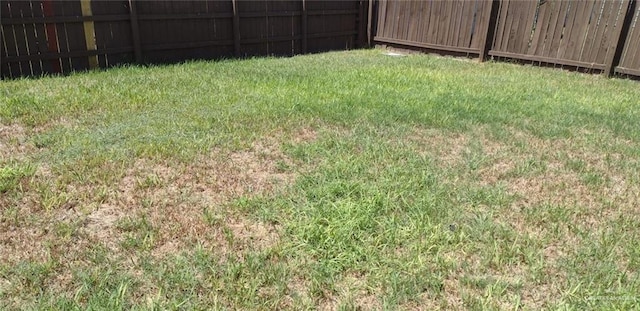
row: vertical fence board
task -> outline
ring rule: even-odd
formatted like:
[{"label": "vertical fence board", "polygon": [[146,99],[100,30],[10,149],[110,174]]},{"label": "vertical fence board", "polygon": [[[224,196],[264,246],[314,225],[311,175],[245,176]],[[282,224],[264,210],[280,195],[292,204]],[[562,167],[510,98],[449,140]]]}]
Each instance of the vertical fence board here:
[{"label": "vertical fence board", "polygon": [[596,62],[600,63],[604,63],[607,55],[607,45],[610,40],[612,35],[610,30],[613,28],[616,18],[616,7],[615,2],[606,2],[605,9],[608,13],[606,17],[601,21],[602,33],[601,40],[597,41],[596,45],[598,48],[597,53],[595,57]]},{"label": "vertical fence board", "polygon": [[126,16],[130,20],[104,21],[95,21],[94,25],[96,45],[99,52],[113,49],[117,49],[124,52],[111,53],[103,52],[98,54],[98,59],[101,67],[108,67],[130,62],[136,59],[134,51],[134,42],[133,37],[134,33],[132,29],[133,25],[131,21],[130,12],[129,1],[124,0],[116,1],[94,1],[91,2],[93,15],[97,17]]},{"label": "vertical fence board", "polygon": [[498,49],[502,50],[503,45],[502,40],[505,36],[506,27],[505,27],[508,9],[510,2],[509,0],[504,0],[500,2],[499,15],[496,32],[495,40],[493,45],[494,49]]},{"label": "vertical fence board", "polygon": [[640,23],[637,22],[640,18],[640,6],[636,2],[634,7],[631,8],[633,9],[630,13],[633,17],[631,18],[632,22],[631,26],[627,34],[619,66],[615,69],[618,73],[640,75]]},{"label": "vertical fence board", "polygon": [[[71,53],[72,52],[86,52],[85,30],[82,22],[74,22],[66,24],[67,45]],[[64,9],[62,16],[82,16],[81,6],[79,1],[61,1],[64,3],[62,7]],[[71,62],[73,70],[80,71],[89,69],[89,59],[85,56],[79,56],[75,57],[71,57]],[[57,4],[57,1],[53,2]]]},{"label": "vertical fence board", "polygon": [[433,26],[432,31],[429,42],[434,44],[438,44],[438,35],[441,30],[442,27],[440,26],[442,7],[443,1],[439,0],[433,0],[432,7],[431,15],[431,19],[433,22]]},{"label": "vertical fence board", "polygon": [[580,2],[581,8],[578,12],[575,19],[574,32],[572,40],[566,52],[567,58],[574,60],[581,60],[581,52],[587,35],[586,31],[589,25],[589,18],[591,14],[595,1],[590,1],[588,2]]},{"label": "vertical fence board", "polygon": [[[49,52],[49,43],[47,39],[47,29],[44,23],[33,22],[29,24],[30,32],[27,40],[29,43],[30,54],[41,54]],[[40,75],[52,72],[61,72],[59,60],[48,60],[38,59],[31,61],[35,76],[36,75]],[[42,1],[30,1],[31,11],[31,15],[28,17],[35,18],[40,18],[44,16]],[[55,48],[53,52],[58,52],[57,44],[55,44]],[[55,25],[50,25],[48,26],[55,30]]]},{"label": "vertical fence board", "polygon": [[447,36],[449,35],[451,14],[452,9],[453,1],[444,1],[444,7],[440,16],[440,20],[441,30],[438,35],[437,44],[442,45],[447,45],[446,41],[448,40]]},{"label": "vertical fence board", "polygon": [[418,11],[416,7],[417,3],[416,1],[407,1],[409,6],[409,13],[410,15],[406,22],[408,25],[407,38],[410,40],[414,41],[416,40],[416,36],[415,34],[417,25],[416,25],[419,21],[419,16],[417,16]]},{"label": "vertical fence board", "polygon": [[[24,23],[24,33],[26,41],[28,55],[39,54],[42,52],[39,49],[38,39],[36,31],[35,23]],[[23,16],[28,18],[30,17],[34,17],[37,15],[43,15],[38,5],[34,5],[33,1],[25,1],[25,4],[28,4],[28,9],[23,12]],[[43,73],[42,63],[41,60],[32,60],[28,62],[31,71],[30,74],[33,75],[42,75]]]},{"label": "vertical fence board", "polygon": [[607,5],[606,1],[601,2],[601,7],[598,7],[595,13],[594,18],[593,39],[591,42],[586,42],[589,48],[587,53],[583,53],[585,58],[595,60],[599,49],[599,43],[602,39],[604,32],[606,28],[604,25],[605,23],[601,21],[606,18],[610,11],[606,11]]},{"label": "vertical fence board", "polygon": [[[0,29],[0,59],[3,59],[7,57],[7,45],[5,44],[6,38],[4,30],[1,26]],[[2,63],[0,67],[0,76],[11,76],[11,73],[8,67],[5,63]]]},{"label": "vertical fence board", "polygon": [[617,55],[622,48],[618,49],[618,47],[621,43],[622,36],[622,30],[626,27],[625,23],[629,23],[631,19],[627,17],[627,10],[629,7],[630,0],[622,0],[619,7],[615,12],[616,20],[611,22],[614,24],[613,29],[609,38],[610,42],[608,42],[607,47],[606,55],[604,60],[605,66],[604,72],[608,75],[614,74],[614,69],[616,65],[614,62],[619,61],[619,55]]},{"label": "vertical fence board", "polygon": [[538,5],[537,1],[529,1],[528,3],[529,5],[526,11],[526,22],[523,18],[524,23],[523,28],[525,31],[523,34],[523,40],[521,40],[521,44],[517,48],[520,53],[525,53],[529,48],[531,44],[533,33],[535,27],[534,20],[537,14],[539,14]]},{"label": "vertical fence board", "polygon": [[481,19],[476,19],[474,24],[474,16],[481,13],[480,9],[482,9],[483,3],[487,3],[489,1],[475,0],[464,4],[467,8],[467,13],[464,17],[463,39],[462,46],[470,46],[475,48],[479,47],[479,40],[477,40],[477,35],[479,32],[486,31],[486,29],[479,29]]},{"label": "vertical fence board", "polygon": [[420,1],[420,7],[419,11],[420,21],[419,25],[418,34],[416,41],[420,42],[424,42],[427,33],[426,30],[425,30],[429,23],[429,10],[430,2],[428,1]]},{"label": "vertical fence board", "polygon": [[[28,55],[28,49],[26,40],[25,35],[25,24],[15,25],[13,31],[16,49],[15,50],[17,56],[21,56]],[[20,1],[12,4],[10,12],[10,17],[16,18],[20,18],[24,16],[25,12],[29,10],[28,2]],[[18,64],[20,75],[30,75],[31,73],[30,65],[28,61],[20,61]]]},{"label": "vertical fence board", "polygon": [[406,36],[402,33],[404,29],[404,24],[407,20],[404,15],[405,15],[406,11],[405,7],[404,7],[406,3],[405,1],[400,1],[395,4],[395,5],[398,15],[396,18],[397,21],[395,27],[393,27],[393,36],[396,37],[400,37],[404,38]]},{"label": "vertical fence board", "polygon": [[497,12],[497,5],[494,9],[495,1],[491,0],[487,1],[477,0],[477,11],[478,19],[474,28],[474,38],[472,42],[472,46],[477,47],[481,49],[485,49],[487,37],[488,38],[493,36],[493,31],[489,29],[495,29],[496,16]]},{"label": "vertical fence board", "polygon": [[462,18],[464,3],[459,1],[455,2],[455,6],[452,14],[454,14],[454,18],[451,19],[453,24],[452,29],[453,35],[450,35],[448,39],[447,45],[451,46],[454,45],[458,45],[459,39],[461,36],[461,30]]},{"label": "vertical fence board", "polygon": [[391,37],[394,35],[393,30],[394,25],[398,24],[397,23],[396,8],[397,2],[392,0],[389,0],[386,2],[387,6],[387,12],[386,16],[384,32],[383,36],[387,37]]},{"label": "vertical fence board", "polygon": [[603,0],[599,0],[594,2],[594,3],[589,16],[589,24],[586,30],[587,34],[586,33],[585,39],[582,50],[580,56],[581,59],[590,59],[591,51],[593,47],[601,11],[603,6]]},{"label": "vertical fence board", "polygon": [[[12,48],[15,44],[12,39],[12,31],[8,30],[13,28],[8,24],[6,28],[4,24],[0,29],[0,59],[6,59],[10,55],[9,51],[10,47]],[[0,68],[0,75],[3,77],[9,77],[13,76],[11,68],[11,63],[2,62]],[[0,1],[0,13],[3,18],[9,18],[9,5],[7,1]]]},{"label": "vertical fence board", "polygon": [[557,54],[563,28],[563,24],[565,20],[566,16],[566,11],[569,1],[559,1],[555,4],[558,9],[554,10],[554,16],[552,17],[551,26],[552,26],[547,38],[549,41],[547,45],[546,52],[546,57],[557,58]]},{"label": "vertical fence board", "polygon": [[523,9],[527,2],[515,1],[510,5],[508,13],[507,20],[505,27],[508,34],[505,38],[506,42],[502,44],[507,47],[505,51],[514,52],[516,43],[516,41],[521,39],[523,37],[517,32],[521,29],[518,26]]},{"label": "vertical fence board", "polygon": [[536,54],[540,51],[543,46],[546,35],[546,31],[548,28],[550,16],[548,9],[550,5],[548,1],[540,3],[538,11],[537,20],[534,32],[532,38],[531,43],[527,51],[528,54]]},{"label": "vertical fence board", "polygon": [[568,59],[566,53],[574,41],[575,35],[572,31],[574,26],[576,22],[576,16],[578,11],[583,4],[584,6],[584,2],[575,1],[569,3],[569,7],[564,29],[564,33],[560,44],[558,54],[558,58]]},{"label": "vertical fence board", "polygon": [[[51,52],[55,53],[60,51],[59,43],[56,36],[57,28],[55,24],[48,24],[37,22],[34,23],[38,48],[38,53],[42,54]],[[62,64],[60,59],[40,59],[42,74],[60,72],[62,71]],[[44,5],[43,1],[32,1],[33,13],[33,17],[41,18],[45,17]],[[51,4],[49,1],[47,9],[49,14],[50,14],[52,10]],[[48,37],[51,32],[53,41],[49,41]]]}]

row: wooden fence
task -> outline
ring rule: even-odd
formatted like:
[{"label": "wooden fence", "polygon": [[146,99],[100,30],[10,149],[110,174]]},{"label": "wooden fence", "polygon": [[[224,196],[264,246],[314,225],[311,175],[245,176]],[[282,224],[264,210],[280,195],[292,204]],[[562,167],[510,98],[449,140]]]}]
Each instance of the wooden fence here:
[{"label": "wooden fence", "polygon": [[378,43],[414,47],[445,52],[477,56],[484,61],[489,56],[597,70],[610,74],[640,75],[640,0],[358,0],[193,0],[1,0],[0,4],[1,14],[0,71],[2,78],[49,73],[61,73],[133,62],[144,63],[161,63],[187,60],[262,55],[288,55],[367,46],[372,37]]},{"label": "wooden fence", "polygon": [[382,0],[379,4],[379,13],[375,41],[382,43],[398,44],[437,50],[474,54],[480,55],[484,49],[489,28],[491,8],[491,2],[484,0],[442,1],[398,1]]},{"label": "wooden fence", "polygon": [[640,75],[640,26],[638,22],[640,10],[636,4],[637,0],[445,0],[400,1],[380,0],[378,4],[377,28],[375,42],[386,44],[395,44],[439,51],[463,53],[479,56],[483,61],[487,55],[502,58],[507,58],[599,70],[608,74],[614,73]]},{"label": "wooden fence", "polygon": [[619,42],[624,18],[629,4],[629,0],[589,1],[575,1],[571,0],[557,1],[534,1],[526,2],[511,0],[501,1],[498,23],[495,38],[490,55],[561,64],[610,72],[613,64],[613,59]]},{"label": "wooden fence", "polygon": [[2,0],[1,5],[1,76],[8,77],[61,73],[133,62],[148,63],[176,62],[191,59],[208,59],[262,55],[286,55],[361,47],[367,44],[367,1],[273,0],[252,1],[238,0],[180,0],[166,1],[126,0],[122,1],[106,0]]}]

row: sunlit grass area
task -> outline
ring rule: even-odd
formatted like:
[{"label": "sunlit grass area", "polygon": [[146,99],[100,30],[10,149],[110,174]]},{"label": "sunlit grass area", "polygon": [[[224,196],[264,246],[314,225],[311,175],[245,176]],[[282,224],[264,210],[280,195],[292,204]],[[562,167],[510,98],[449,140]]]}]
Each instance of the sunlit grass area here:
[{"label": "sunlit grass area", "polygon": [[449,310],[632,309],[640,303],[640,89],[637,82],[535,67],[419,55],[392,58],[379,49],[292,57],[200,62],[154,67],[130,67],[55,77],[0,82],[0,309],[232,309]]}]

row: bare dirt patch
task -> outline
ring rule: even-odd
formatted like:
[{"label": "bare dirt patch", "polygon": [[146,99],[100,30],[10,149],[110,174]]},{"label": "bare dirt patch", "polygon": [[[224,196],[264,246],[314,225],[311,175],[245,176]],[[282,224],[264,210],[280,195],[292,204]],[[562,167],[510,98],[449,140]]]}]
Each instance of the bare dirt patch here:
[{"label": "bare dirt patch", "polygon": [[49,236],[47,231],[43,228],[23,228],[11,226],[3,226],[0,238],[0,258],[4,264],[15,264],[26,259],[33,262],[45,262],[48,258],[48,253],[46,247],[46,241]]},{"label": "bare dirt patch", "polygon": [[108,205],[104,205],[92,212],[86,217],[85,224],[85,229],[91,239],[95,241],[100,241],[105,246],[111,250],[117,250],[119,239],[115,238],[118,234],[115,227],[118,221],[125,214],[121,211]]},{"label": "bare dirt patch", "polygon": [[510,192],[516,194],[520,197],[519,203],[528,206],[534,206],[543,204],[562,205],[566,205],[570,206],[574,205],[593,206],[596,201],[594,194],[582,183],[575,173],[568,172],[561,170],[552,170],[547,173],[540,175],[528,177],[515,178],[507,181],[507,187]]},{"label": "bare dirt patch", "polygon": [[33,152],[35,146],[27,141],[27,130],[22,126],[17,124],[5,125],[0,123],[0,160],[5,159],[20,158],[29,153]]},{"label": "bare dirt patch", "polygon": [[410,143],[417,145],[417,150],[421,155],[426,156],[434,157],[442,167],[451,167],[457,165],[463,161],[464,152],[468,147],[469,139],[466,135],[449,133],[442,130],[434,129],[415,128],[412,133],[409,134],[407,138]]},{"label": "bare dirt patch", "polygon": [[227,220],[226,226],[230,231],[234,240],[240,242],[241,247],[247,247],[251,249],[262,250],[274,246],[279,241],[280,227],[275,225],[267,224],[261,222],[240,217],[234,217]]},{"label": "bare dirt patch", "polygon": [[[500,171],[509,170],[511,162],[506,157],[509,147],[501,142],[495,141],[489,138],[484,129],[476,131],[472,134],[452,133],[438,129],[432,129],[414,128],[407,138],[410,143],[415,146],[418,153],[424,156],[428,156],[434,158],[440,167],[448,169],[464,165],[474,153],[488,161],[490,164],[495,162],[496,167]],[[499,168],[506,165],[503,169]]]},{"label": "bare dirt patch", "polygon": [[294,133],[293,139],[293,142],[297,144],[315,142],[318,138],[318,134],[316,130],[312,128],[304,127]]},{"label": "bare dirt patch", "polygon": [[336,297],[331,297],[326,300],[327,304],[324,309],[329,310],[334,310],[335,304],[345,301],[351,301],[356,309],[361,310],[381,310],[382,308],[380,297],[380,293],[368,288],[366,282],[366,276],[355,273],[349,273],[342,278],[335,286],[337,290]]},{"label": "bare dirt patch", "polygon": [[460,309],[464,306],[464,302],[462,298],[462,293],[460,292],[461,286],[458,279],[453,276],[449,276],[443,280],[443,284],[444,288],[443,289],[447,305],[453,309]]}]

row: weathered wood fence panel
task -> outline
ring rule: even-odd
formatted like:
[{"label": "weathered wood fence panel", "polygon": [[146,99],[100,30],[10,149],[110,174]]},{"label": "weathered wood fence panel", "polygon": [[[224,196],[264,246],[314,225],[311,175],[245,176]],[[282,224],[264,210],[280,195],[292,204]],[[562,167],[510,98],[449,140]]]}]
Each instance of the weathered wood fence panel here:
[{"label": "weathered wood fence panel", "polygon": [[489,55],[514,58],[603,70],[607,70],[614,56],[619,39],[629,0],[586,0],[582,1],[566,0],[526,1],[514,0],[505,0],[500,3],[495,39]]},{"label": "weathered wood fence panel", "polygon": [[2,56],[2,76],[12,76],[39,75],[43,73],[67,71],[88,68],[87,52],[84,34],[83,19],[80,2],[43,0],[45,1],[0,1],[2,20],[1,34],[2,40],[2,48],[0,52]]},{"label": "weathered wood fence panel", "polygon": [[[1,77],[33,76],[49,73],[67,72],[134,62],[159,63],[188,60],[263,55],[289,55],[366,46],[371,32],[374,42],[479,56],[482,61],[487,55],[600,70],[606,73],[640,75],[640,9],[636,0],[358,0],[341,1],[325,0],[28,0],[2,0],[0,4],[1,18],[0,38]],[[376,8],[375,13],[367,11],[370,6]]]},{"label": "weathered wood fence panel", "polygon": [[413,0],[378,0],[377,30],[373,41],[378,43],[430,49],[447,53],[454,52],[480,56],[481,60],[485,60],[485,54],[500,58],[505,58],[599,70],[608,74],[614,73],[640,75],[640,10],[635,0]]},{"label": "weathered wood fence panel", "polygon": [[616,72],[622,74],[627,74],[640,76],[640,6],[635,0],[630,8],[631,16],[631,20],[626,38],[619,65],[615,69]]},{"label": "weathered wood fence panel", "polygon": [[491,11],[492,0],[421,0],[404,1],[382,0],[379,3],[379,11],[375,41],[382,43],[400,44],[430,49],[473,54],[480,54],[486,40],[489,27],[489,19]]},{"label": "weathered wood fence panel", "polygon": [[[135,58],[133,52],[131,23],[130,18],[130,9],[128,1],[96,1],[91,3],[94,26],[95,36],[96,55],[98,59],[99,67],[103,68],[134,61]],[[76,1],[65,1],[72,4]],[[81,67],[80,69],[84,69],[87,67]]]},{"label": "weathered wood fence panel", "polygon": [[174,62],[190,59],[206,59],[222,57],[230,57],[234,55],[233,16],[232,1],[134,1],[130,4],[135,7],[140,39],[140,53],[143,62],[152,63]]},{"label": "weathered wood fence panel", "polygon": [[297,0],[154,0],[2,0],[0,4],[2,21],[0,52],[2,77],[33,76],[49,73],[61,73],[133,62],[156,63],[174,62],[192,59],[208,59],[265,55],[291,55],[309,52],[357,48],[367,43],[366,19],[367,1]]}]

